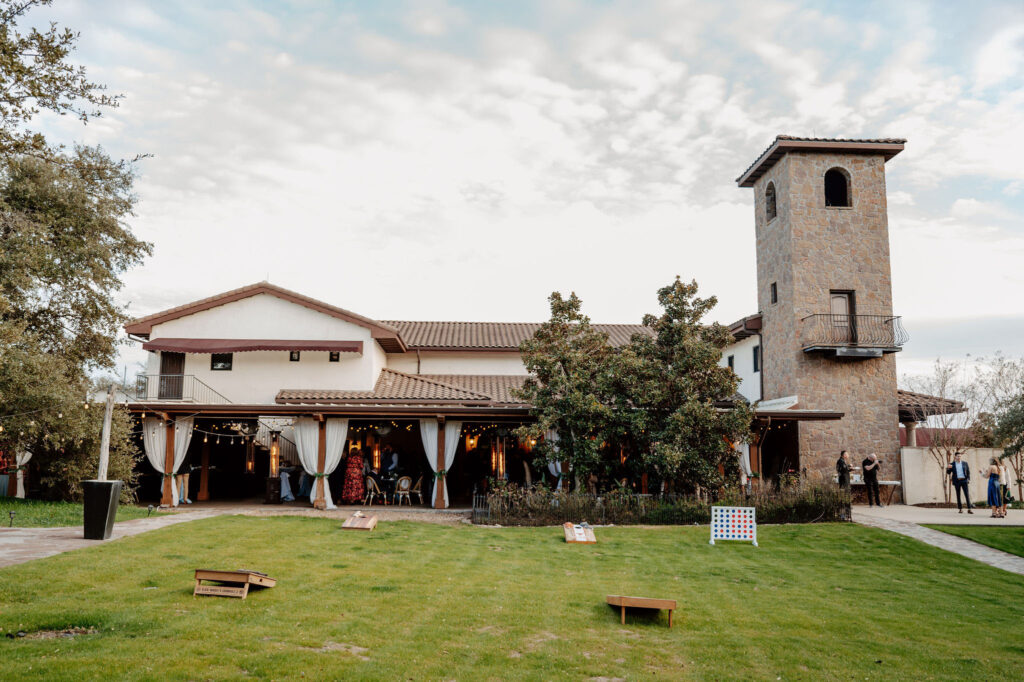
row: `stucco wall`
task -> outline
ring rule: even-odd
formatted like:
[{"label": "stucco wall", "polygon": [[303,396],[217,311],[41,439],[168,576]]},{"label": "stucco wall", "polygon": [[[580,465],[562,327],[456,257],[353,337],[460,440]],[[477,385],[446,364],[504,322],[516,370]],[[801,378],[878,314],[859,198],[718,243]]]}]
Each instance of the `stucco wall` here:
[{"label": "stucco wall", "polygon": [[756,335],[742,339],[723,350],[720,366],[727,366],[729,355],[734,356],[734,371],[740,379],[740,384],[738,390],[748,401],[753,402],[761,399],[760,383],[761,379],[760,372],[754,372],[753,359],[753,349],[760,345],[760,338]]},{"label": "stucco wall", "polygon": [[[944,471],[928,449],[923,447],[903,447],[900,452],[903,474],[903,496],[906,504],[916,504],[944,502]],[[963,458],[969,465],[971,472],[970,490],[972,502],[986,500],[988,480],[981,475],[987,470],[989,459],[993,457],[998,458],[1002,453],[1002,449],[983,448],[970,448],[965,451]],[[955,492],[951,489],[951,500],[955,503]]]},{"label": "stucco wall", "polygon": [[[801,318],[830,312],[830,290],[855,290],[856,314],[889,315],[892,311],[884,161],[880,156],[794,152],[786,155],[754,184],[758,266],[758,297],[763,323],[762,332],[765,400],[797,394],[802,408],[838,410],[846,414],[840,422],[807,422],[799,424],[800,466],[830,474],[838,452],[845,447],[858,457],[873,451],[887,461],[896,461],[899,449],[895,359],[892,354],[873,359],[845,360],[802,351]],[[828,169],[839,166],[851,175],[852,208],[837,208],[824,206],[823,176]],[[764,211],[764,194],[768,181],[776,183],[778,216],[768,223]],[[770,285],[777,282],[778,303],[770,301]]]},{"label": "stucco wall", "polygon": [[[336,389],[367,390],[373,387],[380,370],[387,363],[386,355],[371,337],[368,329],[269,295],[258,295],[154,326],[150,338],[208,338],[338,340],[363,341],[363,355],[342,353],[339,362],[330,363],[328,351],[304,351],[297,362],[291,362],[287,351],[265,351],[234,353],[232,370],[214,371],[210,369],[211,354],[186,354],[184,374],[195,376],[234,403],[255,404],[272,404],[279,389]],[[147,365],[149,374],[158,374],[160,365],[159,354],[153,352]]]},{"label": "stucco wall", "polygon": [[[502,352],[493,352],[421,351],[419,361],[419,374],[431,374],[522,375],[527,373],[518,351]],[[417,373],[417,353],[412,352],[403,354],[387,354],[387,368],[412,374]]]}]

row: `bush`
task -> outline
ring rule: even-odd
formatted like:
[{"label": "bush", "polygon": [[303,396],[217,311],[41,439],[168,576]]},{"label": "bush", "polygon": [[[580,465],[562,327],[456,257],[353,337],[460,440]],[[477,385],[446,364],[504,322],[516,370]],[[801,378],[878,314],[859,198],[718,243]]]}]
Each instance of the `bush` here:
[{"label": "bush", "polygon": [[661,525],[702,525],[710,523],[712,505],[754,507],[758,523],[805,523],[843,521],[847,519],[850,500],[849,493],[829,484],[796,484],[777,490],[747,492],[733,489],[723,492],[713,501],[703,497],[678,495],[646,496],[617,491],[601,495],[552,491],[542,487],[528,489],[511,486],[474,498],[473,523],[528,526],[559,525],[566,522],[580,523],[629,525],[634,524]]}]

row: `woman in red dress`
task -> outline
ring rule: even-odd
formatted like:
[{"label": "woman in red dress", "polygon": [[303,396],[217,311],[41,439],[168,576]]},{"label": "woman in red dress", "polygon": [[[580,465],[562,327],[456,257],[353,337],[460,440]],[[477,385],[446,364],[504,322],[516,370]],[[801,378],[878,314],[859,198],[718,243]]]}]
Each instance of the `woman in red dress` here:
[{"label": "woman in red dress", "polygon": [[365,497],[364,459],[361,450],[355,449],[348,454],[341,498],[343,504],[361,504]]}]

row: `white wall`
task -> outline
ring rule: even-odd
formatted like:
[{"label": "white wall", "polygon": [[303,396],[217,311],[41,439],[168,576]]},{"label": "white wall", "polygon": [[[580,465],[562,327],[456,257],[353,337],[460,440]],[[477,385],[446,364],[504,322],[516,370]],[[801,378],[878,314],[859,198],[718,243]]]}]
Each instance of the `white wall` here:
[{"label": "white wall", "polygon": [[[903,476],[903,496],[906,504],[918,504],[938,502],[946,502],[943,491],[945,471],[936,460],[926,447],[901,447],[901,460]],[[971,473],[970,489],[972,502],[987,499],[987,490],[988,480],[981,475],[988,470],[990,458],[1002,455],[1002,449],[980,448],[968,448],[962,458],[969,465]],[[956,503],[955,491],[950,487],[951,501]]]},{"label": "white wall", "polygon": [[[210,369],[211,354],[186,354],[184,374],[195,376],[234,403],[253,404],[272,404],[279,389],[315,389],[368,390],[373,388],[380,370],[387,363],[387,356],[372,338],[368,329],[272,296],[262,294],[153,326],[150,338],[218,338],[330,340],[363,341],[363,355],[341,353],[339,362],[330,364],[328,351],[303,351],[298,362],[290,362],[288,351],[261,351],[234,353],[232,371],[214,371]],[[149,374],[159,374],[159,353],[151,353],[147,368]]]},{"label": "white wall", "polygon": [[[498,352],[458,352],[420,351],[420,374],[488,375],[525,375],[527,372],[518,351]],[[388,368],[412,374],[417,373],[417,357],[415,351],[404,354],[389,354],[387,358]]]},{"label": "white wall", "polygon": [[754,372],[753,363],[753,348],[759,345],[761,337],[754,335],[740,340],[724,349],[719,364],[721,366],[728,366],[728,356],[734,356],[734,371],[740,379],[739,391],[748,401],[753,402],[761,399],[761,379],[760,372]]}]

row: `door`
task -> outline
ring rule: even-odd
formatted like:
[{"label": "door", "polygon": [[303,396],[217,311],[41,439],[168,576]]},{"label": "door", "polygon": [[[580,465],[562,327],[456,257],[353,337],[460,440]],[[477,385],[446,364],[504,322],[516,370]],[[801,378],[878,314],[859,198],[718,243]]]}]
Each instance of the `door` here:
[{"label": "door", "polygon": [[831,339],[834,344],[849,344],[856,342],[853,308],[852,292],[845,292],[833,291],[830,295],[830,331]]},{"label": "door", "polygon": [[161,352],[161,357],[158,399],[179,400],[183,398],[183,386],[185,359],[184,353],[170,352]]}]

